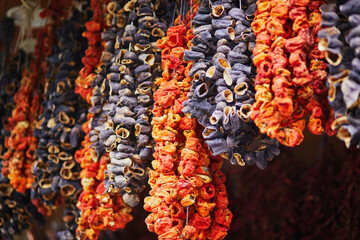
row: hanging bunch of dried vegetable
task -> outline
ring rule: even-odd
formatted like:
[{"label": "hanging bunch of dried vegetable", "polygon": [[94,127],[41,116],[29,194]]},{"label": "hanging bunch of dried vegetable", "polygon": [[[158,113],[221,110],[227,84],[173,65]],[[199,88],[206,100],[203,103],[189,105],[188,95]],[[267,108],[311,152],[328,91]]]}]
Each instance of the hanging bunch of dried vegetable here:
[{"label": "hanging bunch of dried vegetable", "polygon": [[[23,193],[30,188],[33,180],[31,173],[31,165],[36,159],[35,153],[37,141],[33,136],[33,131],[37,118],[41,111],[41,96],[40,92],[37,88],[40,84],[42,72],[40,72],[40,66],[35,64],[42,61],[43,57],[40,53],[43,50],[47,50],[48,46],[42,43],[43,35],[46,35],[45,30],[43,30],[38,32],[37,43],[34,59],[31,66],[31,71],[25,71],[18,90],[13,96],[13,100],[16,107],[13,109],[9,118],[5,119],[5,128],[9,131],[11,131],[5,142],[6,151],[3,156],[3,165],[2,172],[4,176],[9,178],[11,184],[17,192]],[[5,93],[14,92],[16,87],[15,83],[8,85],[5,89]]]},{"label": "hanging bunch of dried vegetable", "polygon": [[36,140],[33,136],[34,123],[40,111],[40,101],[41,99],[38,93],[35,89],[37,84],[37,74],[33,73],[34,74],[25,73],[23,78],[21,81],[21,86],[14,96],[14,100],[16,107],[12,112],[12,116],[8,118],[8,129],[11,129],[10,136],[6,138],[5,145],[7,149],[3,156],[3,165],[2,172],[4,176],[9,178],[11,184],[16,191],[23,193],[28,189],[30,189],[33,181],[31,173],[31,165],[36,159],[35,150],[36,152]]},{"label": "hanging bunch of dried vegetable", "polygon": [[[75,160],[81,164],[82,170],[80,174],[83,190],[78,200],[77,206],[80,210],[80,214],[78,220],[78,226],[76,230],[76,237],[79,239],[98,239],[100,230],[110,229],[114,231],[120,228],[124,228],[128,222],[132,220],[130,213],[131,209],[124,203],[120,194],[104,193],[105,189],[103,183],[105,177],[104,172],[109,162],[109,158],[107,154],[98,159],[94,158],[91,148],[91,143],[89,135],[91,124],[91,119],[96,118],[96,112],[89,111],[88,116],[88,121],[83,124],[83,131],[87,134],[82,144],[83,148],[77,151],[75,155]],[[121,17],[120,10],[124,3],[117,1],[112,1],[107,5],[108,15],[107,20],[116,15]],[[100,26],[100,29],[103,29],[104,25],[100,9],[102,8],[98,0],[93,0],[90,4],[100,8],[95,10],[93,18],[91,22]],[[78,87],[84,89],[82,96],[86,98],[91,105],[91,100],[92,92],[87,93],[87,84],[79,81]],[[93,83],[97,76],[94,72],[88,69],[90,73],[82,79],[87,79]],[[101,44],[101,35],[96,40]],[[96,64],[100,64],[100,58],[98,58]],[[116,27],[115,23],[112,27]],[[96,105],[92,105],[93,109]],[[109,50],[107,43],[107,50]],[[116,21],[110,21],[114,23]]]},{"label": "hanging bunch of dried vegetable", "polygon": [[90,7],[93,12],[92,19],[85,24],[86,31],[82,33],[83,37],[87,38],[88,43],[88,47],[86,51],[85,50],[85,55],[82,59],[83,66],[76,81],[76,86],[75,93],[79,94],[79,95],[89,103],[90,103],[91,91],[92,93],[91,84],[92,81],[96,76],[95,70],[98,66],[100,58],[103,48],[101,38],[101,33],[104,27],[103,25],[104,19],[104,12],[103,7],[104,1],[100,0],[90,0]]},{"label": "hanging bunch of dried vegetable", "polygon": [[334,133],[330,128],[332,120],[332,113],[323,97],[314,96],[313,92],[326,91],[325,89],[316,89],[319,80],[323,82],[326,67],[324,63],[316,61],[317,57],[322,58],[316,48],[316,35],[319,30],[319,23],[321,19],[318,13],[318,9],[322,1],[305,1],[265,1],[257,3],[258,7],[252,27],[256,37],[256,45],[253,52],[254,56],[253,61],[257,69],[256,82],[256,100],[252,117],[262,133],[265,133],[272,138],[276,138],[281,143],[288,146],[294,146],[300,144],[303,139],[303,130],[305,126],[305,117],[310,114],[309,130],[316,135],[325,131],[330,135]]},{"label": "hanging bunch of dried vegetable", "polygon": [[[58,51],[53,55],[47,58],[50,64],[45,89],[46,100],[43,102],[44,110],[39,119],[35,133],[39,141],[36,153],[38,159],[33,165],[34,182],[31,189],[32,197],[42,204],[47,208],[47,214],[50,214],[63,199],[65,204],[64,216],[63,219],[67,228],[64,232],[57,233],[60,239],[66,239],[75,235],[77,210],[76,203],[81,190],[80,177],[80,165],[74,161],[74,154],[80,145],[80,140],[83,135],[81,126],[86,119],[86,106],[79,95],[75,94],[75,81],[78,76],[78,72],[81,68],[81,58],[87,47],[85,40],[81,35],[83,31],[85,22],[90,14],[87,8],[87,2],[84,2],[81,9],[73,9],[71,19],[64,21],[63,26],[56,31],[58,39]],[[74,5],[69,8],[72,9]]]},{"label": "hanging bunch of dried vegetable", "polygon": [[[193,64],[184,58],[184,50],[188,49],[194,36],[190,28],[191,22],[197,11],[198,5],[194,4],[185,18],[180,12],[179,18],[174,22],[180,24],[168,29],[166,36],[157,41],[157,45],[162,50],[162,63],[163,71],[162,78],[157,79],[156,84],[160,86],[154,94],[154,104],[152,124],[153,128],[153,137],[156,142],[154,157],[152,164],[154,170],[150,171],[149,183],[152,189],[149,197],[145,198],[144,208],[151,213],[145,220],[149,230],[159,235],[159,239],[223,239],[226,235],[232,218],[232,214],[227,207],[227,194],[224,184],[225,178],[220,171],[222,159],[212,157],[201,137],[200,127],[195,120],[182,113],[182,104],[187,98],[187,94],[191,87],[191,79],[188,74]],[[187,4],[183,3],[184,9]]]},{"label": "hanging bunch of dried vegetable", "polygon": [[330,69],[330,75],[328,79],[329,93],[329,101],[335,112],[335,120],[331,128],[338,131],[337,136],[344,141],[347,147],[354,146],[359,147],[360,140],[359,135],[360,125],[359,116],[360,70],[359,66],[360,46],[359,42],[360,32],[358,26],[360,22],[360,5],[358,1],[339,1],[336,3],[329,3],[321,7],[323,19],[322,25],[324,28],[319,33],[320,40],[319,49],[325,52],[326,60],[328,61]]},{"label": "hanging bunch of dried vegetable", "polygon": [[[153,103],[152,91],[154,79],[161,76],[161,51],[156,46],[156,41],[165,35],[167,24],[162,20],[163,14],[157,15],[158,9],[149,1],[134,1],[126,26],[123,32],[118,34],[118,46],[120,51],[112,60],[111,73],[106,76],[110,87],[110,98],[116,99],[115,103],[111,101],[103,106],[107,117],[107,122],[101,126],[104,134],[102,140],[111,159],[106,171],[105,187],[107,191],[112,192],[120,191],[125,202],[131,207],[136,206],[140,200],[138,193],[144,190],[148,174],[149,161],[152,157],[153,149],[153,143],[151,139],[151,107]],[[171,5],[169,1],[162,1],[163,6]]]},{"label": "hanging bunch of dried vegetable", "polygon": [[255,37],[250,25],[256,10],[256,4],[245,0],[240,7],[238,1],[226,1],[221,3],[215,2],[201,6],[193,21],[195,37],[192,43],[191,51],[185,51],[185,59],[195,61],[189,75],[194,78],[190,93],[188,94],[189,100],[184,102],[184,112],[189,112],[192,116],[197,118],[204,127],[203,136],[210,149],[214,155],[221,155],[233,164],[246,165],[244,164],[256,165],[261,168],[265,168],[270,160],[279,153],[278,142],[262,135],[250,118],[252,112],[255,92],[253,85],[254,72],[251,66],[250,56],[255,44]]}]

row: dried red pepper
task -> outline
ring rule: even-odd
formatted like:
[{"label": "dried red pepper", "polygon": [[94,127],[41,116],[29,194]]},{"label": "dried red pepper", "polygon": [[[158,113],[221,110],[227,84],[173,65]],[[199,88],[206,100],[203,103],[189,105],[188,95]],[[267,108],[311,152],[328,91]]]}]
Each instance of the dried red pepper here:
[{"label": "dried red pepper", "polygon": [[314,62],[323,58],[318,55],[317,45],[318,41],[316,36],[320,26],[321,18],[319,12],[319,7],[323,1],[304,1],[268,1],[258,2],[258,7],[252,27],[257,38],[254,52],[254,63],[257,68],[256,85],[256,100],[252,117],[262,133],[266,133],[270,137],[278,139],[280,143],[289,146],[299,145],[303,139],[303,130],[305,126],[305,117],[310,114],[309,130],[315,134],[320,134],[324,131],[331,135],[335,133],[329,127],[333,117],[329,105],[322,92],[326,92],[324,88],[324,79],[327,74],[325,62]]},{"label": "dried red pepper", "polygon": [[[182,104],[186,99],[191,86],[191,79],[188,75],[193,63],[184,60],[183,50],[189,49],[191,41],[194,36],[187,23],[168,28],[167,36],[157,41],[157,46],[162,50],[162,63],[163,69],[162,78],[157,79],[158,90],[154,94],[154,105],[153,112],[154,116],[152,121],[153,129],[152,135],[156,142],[154,157],[152,163],[153,169],[149,174],[149,183],[151,187],[150,196],[145,198],[144,208],[152,213],[145,219],[149,230],[159,235],[159,239],[204,239],[208,238],[215,239],[223,239],[226,235],[232,218],[232,214],[227,207],[227,195],[225,186],[223,185],[225,178],[221,177],[221,171],[222,159],[212,157],[209,150],[201,136],[201,128],[195,119],[190,118],[182,112]],[[199,7],[195,4],[187,16],[192,19]]]}]

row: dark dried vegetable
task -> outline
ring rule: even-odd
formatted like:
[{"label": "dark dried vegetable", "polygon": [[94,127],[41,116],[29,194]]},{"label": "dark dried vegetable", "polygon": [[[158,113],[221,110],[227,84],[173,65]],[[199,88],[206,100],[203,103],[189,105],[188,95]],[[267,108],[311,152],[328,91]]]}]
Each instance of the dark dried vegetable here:
[{"label": "dark dried vegetable", "polygon": [[329,101],[335,112],[335,120],[332,125],[332,129],[337,130],[337,136],[344,141],[347,147],[354,146],[359,146],[360,140],[359,102],[360,86],[360,70],[359,66],[360,62],[360,33],[359,29],[360,17],[360,8],[359,1],[339,1],[336,3],[331,3],[321,6],[323,20],[322,25],[324,28],[319,33],[320,42],[319,49],[325,52],[325,57],[329,64],[330,74],[327,81],[329,88]]},{"label": "dark dried vegetable", "polygon": [[36,154],[38,159],[33,165],[32,169],[35,180],[31,190],[32,198],[38,199],[48,210],[47,214],[51,214],[63,200],[65,204],[65,207],[63,219],[67,227],[65,231],[58,234],[59,239],[64,239],[73,238],[77,225],[76,221],[77,215],[76,202],[82,188],[80,182],[80,165],[75,161],[74,156],[76,150],[80,147],[81,139],[84,134],[81,126],[86,120],[86,105],[79,95],[75,94],[75,81],[81,68],[81,58],[87,46],[85,39],[81,36],[84,28],[84,22],[90,14],[86,9],[86,1],[81,11],[74,9],[70,20],[64,21],[63,26],[56,31],[58,39],[58,51],[47,59],[52,65],[47,76],[48,80],[45,90],[46,99],[43,103],[44,111],[41,115],[35,131],[35,135],[39,140]]},{"label": "dark dried vegetable", "polygon": [[262,135],[250,118],[253,110],[255,91],[253,84],[255,73],[251,65],[251,54],[255,44],[255,37],[250,25],[256,9],[256,4],[246,1],[242,1],[242,6],[236,1],[227,1],[223,2],[213,2],[208,5],[201,6],[193,22],[195,26],[194,31],[196,35],[192,43],[191,51],[185,51],[185,59],[194,61],[193,66],[188,75],[194,78],[188,100],[184,102],[184,112],[189,112],[192,116],[197,118],[204,127],[203,136],[210,149],[214,155],[220,155],[230,160],[232,164],[238,164],[243,166],[247,164],[255,164],[260,168],[265,168],[270,160],[279,153],[277,141]]},{"label": "dark dried vegetable", "polygon": [[[109,86],[109,99],[103,108],[108,120],[101,127],[100,138],[110,156],[110,162],[105,173],[105,187],[107,191],[112,192],[120,191],[125,202],[131,207],[136,206],[140,200],[138,193],[144,190],[148,172],[149,161],[152,157],[153,145],[151,138],[151,107],[153,103],[152,93],[154,79],[160,76],[161,58],[161,52],[156,47],[156,41],[164,36],[167,28],[166,22],[161,21],[160,16],[156,16],[157,11],[151,1],[131,1],[125,6],[124,10],[129,12],[126,27],[117,33],[117,41],[115,47],[116,55],[111,59],[112,64],[107,79]],[[170,4],[167,0],[162,3],[166,6]],[[131,7],[127,6],[132,3]]]}]

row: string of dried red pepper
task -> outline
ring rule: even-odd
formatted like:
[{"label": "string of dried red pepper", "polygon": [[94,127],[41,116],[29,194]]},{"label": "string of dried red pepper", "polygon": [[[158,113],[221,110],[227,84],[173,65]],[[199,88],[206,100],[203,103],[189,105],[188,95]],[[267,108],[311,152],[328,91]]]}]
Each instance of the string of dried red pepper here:
[{"label": "string of dried red pepper", "polygon": [[[303,139],[303,130],[305,126],[305,117],[313,111],[309,124],[309,130],[316,135],[326,130],[328,134],[334,134],[329,128],[332,116],[324,97],[318,103],[313,97],[313,82],[319,78],[313,71],[315,66],[308,66],[314,58],[315,50],[313,49],[320,19],[319,15],[312,11],[319,8],[321,1],[313,1],[303,0],[301,1],[266,1],[258,2],[258,8],[252,25],[256,36],[256,43],[253,62],[257,69],[256,84],[256,100],[252,117],[262,133],[266,133],[270,137],[278,139],[280,143],[289,146],[299,145]],[[313,28],[309,29],[311,24]]]},{"label": "string of dried red pepper", "polygon": [[175,22],[180,22],[179,25],[169,28],[166,36],[158,41],[157,45],[162,50],[162,61],[163,71],[162,78],[157,79],[156,84],[160,86],[154,94],[153,124],[153,137],[156,142],[154,157],[152,164],[153,168],[149,174],[149,183],[151,187],[150,196],[145,198],[144,209],[152,213],[145,219],[149,230],[159,235],[159,239],[224,239],[233,215],[227,207],[227,194],[224,185],[225,178],[220,171],[222,160],[212,158],[210,153],[201,137],[201,129],[196,120],[181,112],[183,103],[187,98],[187,94],[190,89],[192,79],[187,75],[193,64],[189,61],[184,61],[184,50],[189,49],[191,41],[194,36],[190,27],[191,21],[199,8],[196,3],[190,10],[186,17],[188,22],[186,25],[181,14]]}]

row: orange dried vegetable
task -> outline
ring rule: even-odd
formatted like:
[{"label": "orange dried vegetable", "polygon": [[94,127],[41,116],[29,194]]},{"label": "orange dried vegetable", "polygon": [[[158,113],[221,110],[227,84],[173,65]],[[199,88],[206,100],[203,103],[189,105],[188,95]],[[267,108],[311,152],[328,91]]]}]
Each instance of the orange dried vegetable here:
[{"label": "orange dried vegetable", "polygon": [[[103,193],[105,190],[103,183],[105,177],[104,172],[109,162],[109,156],[105,155],[98,161],[93,160],[90,147],[91,143],[89,138],[87,135],[82,143],[83,149],[77,151],[75,157],[76,161],[80,163],[82,168],[81,175],[83,190],[79,197],[77,206],[81,212],[78,221],[78,225],[76,233],[78,239],[98,239],[99,232],[102,230],[109,229],[114,231],[120,228],[124,228],[127,223],[132,220],[131,212],[131,208],[124,203],[122,199],[122,195],[117,193]],[[84,130],[87,134],[90,129],[86,129],[88,122],[84,126]]]},{"label": "orange dried vegetable", "polygon": [[305,127],[305,119],[307,115],[311,115],[308,127],[313,134],[320,134],[325,130],[329,135],[333,134],[330,128],[333,116],[326,99],[322,96],[326,89],[323,83],[327,75],[326,66],[318,52],[317,43],[317,33],[320,27],[321,19],[319,12],[319,7],[323,1],[314,1],[302,0],[296,1],[270,0],[257,3],[258,7],[252,27],[257,38],[254,52],[254,63],[257,68],[256,85],[256,101],[254,105],[254,111],[251,117],[259,128],[261,132],[266,134],[272,138],[276,138],[280,143],[292,147],[301,143],[303,136],[302,132]]},{"label": "orange dried vegetable", "polygon": [[101,33],[104,27],[104,14],[103,5],[104,1],[96,0],[91,0],[90,5],[93,12],[93,16],[91,20],[87,22],[85,26],[86,30],[82,35],[88,39],[88,48],[85,52],[85,56],[81,59],[84,66],[79,73],[79,75],[75,82],[76,84],[75,93],[81,95],[89,104],[92,90],[91,87],[91,83],[96,76],[94,72],[99,63],[101,55],[103,48],[101,38]]},{"label": "orange dried vegetable", "polygon": [[[192,79],[187,75],[193,63],[184,61],[184,50],[189,49],[189,44],[194,36],[188,25],[181,24],[168,29],[167,36],[157,41],[157,46],[162,50],[162,63],[163,69],[162,78],[158,78],[155,83],[160,86],[154,95],[153,121],[152,119],[153,131],[152,135],[156,142],[154,157],[152,164],[153,169],[149,173],[149,183],[151,187],[150,196],[145,198],[144,209],[152,213],[145,219],[149,230],[159,235],[159,239],[223,239],[226,235],[232,218],[232,214],[227,207],[227,195],[223,176],[221,172],[222,158],[213,158],[201,136],[201,127],[195,119],[190,118],[182,112],[182,104],[186,99],[191,86]],[[187,16],[192,18],[195,14],[198,6],[196,4]]]},{"label": "orange dried vegetable", "polygon": [[12,131],[11,132],[10,136],[6,138],[5,143],[7,150],[4,154],[3,159],[3,167],[2,172],[4,176],[9,178],[11,184],[16,191],[24,193],[26,189],[30,189],[33,181],[31,170],[31,165],[36,159],[35,151],[36,149],[37,141],[33,136],[34,125],[41,108],[40,103],[41,99],[35,90],[37,83],[37,74],[31,74],[26,72],[23,78],[19,89],[14,96],[14,101],[17,107],[13,110],[12,115],[8,120],[7,128]]}]

